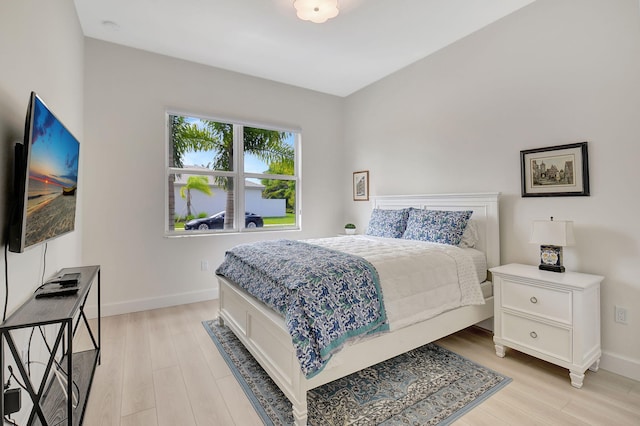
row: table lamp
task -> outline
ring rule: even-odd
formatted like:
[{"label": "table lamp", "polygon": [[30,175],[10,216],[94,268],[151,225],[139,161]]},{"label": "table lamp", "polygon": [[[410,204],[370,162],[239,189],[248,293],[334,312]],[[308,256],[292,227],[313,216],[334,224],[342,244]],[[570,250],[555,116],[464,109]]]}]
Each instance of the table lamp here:
[{"label": "table lamp", "polygon": [[532,231],[531,235],[530,242],[540,244],[540,262],[539,269],[556,272],[565,272],[565,268],[562,264],[562,247],[574,244],[573,221],[554,221],[552,216],[549,220],[539,220],[533,221]]}]

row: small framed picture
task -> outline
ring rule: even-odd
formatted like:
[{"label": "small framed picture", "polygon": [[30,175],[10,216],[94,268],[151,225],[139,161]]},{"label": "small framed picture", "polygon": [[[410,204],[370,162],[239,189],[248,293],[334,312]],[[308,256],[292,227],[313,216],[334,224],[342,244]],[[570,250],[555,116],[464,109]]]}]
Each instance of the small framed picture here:
[{"label": "small framed picture", "polygon": [[369,171],[359,171],[353,173],[353,201],[369,201]]},{"label": "small framed picture", "polygon": [[590,196],[587,142],[572,144],[562,145],[521,151],[521,173],[522,197],[576,196]]}]

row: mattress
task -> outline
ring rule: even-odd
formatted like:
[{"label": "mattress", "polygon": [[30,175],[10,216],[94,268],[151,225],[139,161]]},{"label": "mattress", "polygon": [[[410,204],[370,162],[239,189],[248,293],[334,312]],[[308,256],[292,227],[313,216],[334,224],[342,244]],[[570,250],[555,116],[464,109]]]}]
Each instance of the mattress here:
[{"label": "mattress", "polygon": [[420,241],[355,235],[351,236],[305,240],[309,243],[363,257],[375,267],[379,275],[390,330],[396,330],[427,319],[460,306],[475,304],[484,304],[485,297],[480,284],[486,276],[486,259],[483,253],[474,249],[463,249],[457,247]]}]

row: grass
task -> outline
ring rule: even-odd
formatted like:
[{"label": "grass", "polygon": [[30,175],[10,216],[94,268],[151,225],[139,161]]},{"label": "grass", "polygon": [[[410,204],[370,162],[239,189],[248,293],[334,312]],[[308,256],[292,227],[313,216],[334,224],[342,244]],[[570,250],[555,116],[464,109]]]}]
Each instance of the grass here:
[{"label": "grass", "polygon": [[285,217],[264,217],[263,220],[265,226],[282,225],[295,225],[296,221],[295,214],[291,213],[287,213]]}]

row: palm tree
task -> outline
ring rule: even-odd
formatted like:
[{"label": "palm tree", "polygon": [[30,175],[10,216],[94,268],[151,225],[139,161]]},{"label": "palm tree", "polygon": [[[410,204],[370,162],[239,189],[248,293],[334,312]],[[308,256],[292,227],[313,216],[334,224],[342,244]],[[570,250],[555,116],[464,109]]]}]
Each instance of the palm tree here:
[{"label": "palm tree", "polygon": [[182,198],[187,200],[187,216],[192,216],[191,205],[192,207],[191,196],[191,190],[196,190],[204,193],[209,196],[213,195],[209,184],[207,176],[190,176],[187,180],[187,184],[180,189],[180,194]]},{"label": "palm tree", "polygon": [[[169,164],[171,167],[184,168],[183,159],[186,152],[191,151],[206,150],[208,133],[202,131],[196,126],[191,123],[187,122],[186,117],[180,116],[170,115],[169,119],[171,132],[170,135],[171,140],[169,156]],[[168,221],[170,230],[174,229],[175,219],[175,195],[174,191],[175,179],[181,175],[177,174],[170,174],[168,178],[168,192],[169,211]]]},{"label": "palm tree", "polygon": [[[212,151],[213,157],[206,167],[213,170],[226,171],[233,170],[233,125],[209,120],[201,120],[201,127],[193,123],[187,123],[184,117],[171,117],[172,146],[173,150],[171,159],[176,167],[183,167],[182,161],[184,153],[191,151]],[[289,162],[293,164],[294,150],[284,142],[289,133],[248,127],[244,127],[244,153],[252,154],[266,163],[279,162]],[[216,176],[215,183],[227,192],[224,228],[232,228],[235,214],[234,209],[234,183],[232,177]],[[170,205],[170,211],[174,209],[174,205]]]}]

